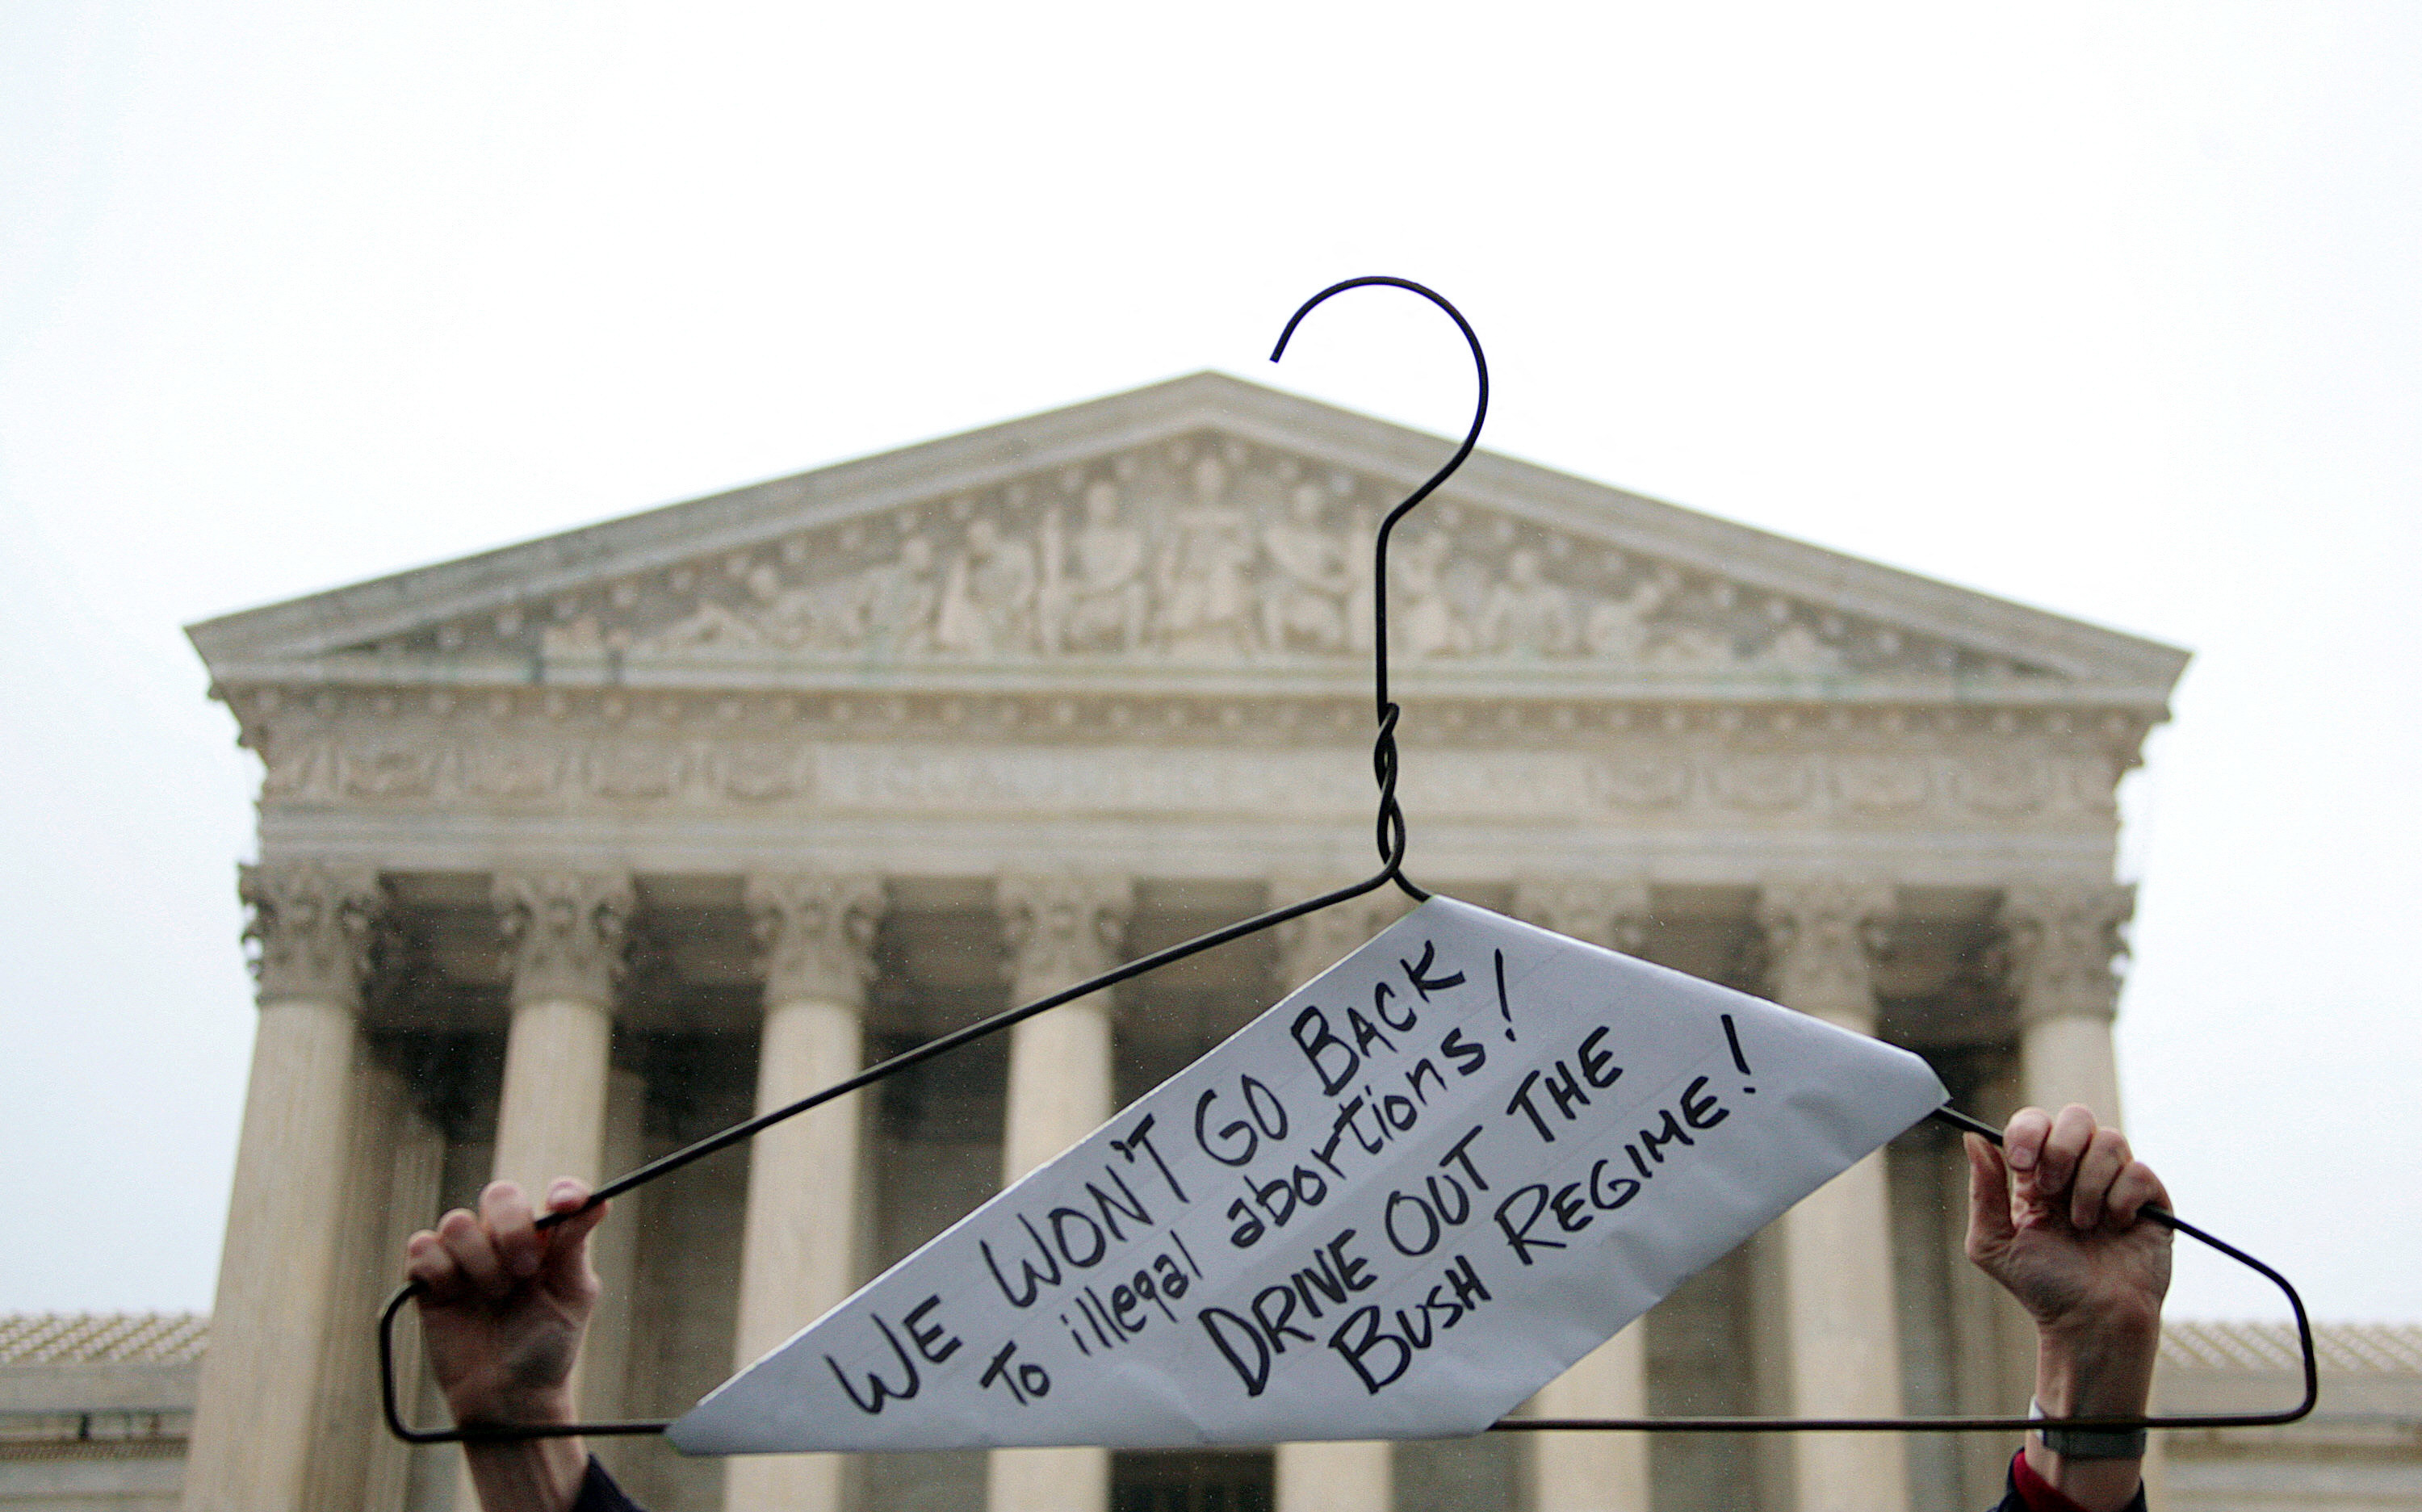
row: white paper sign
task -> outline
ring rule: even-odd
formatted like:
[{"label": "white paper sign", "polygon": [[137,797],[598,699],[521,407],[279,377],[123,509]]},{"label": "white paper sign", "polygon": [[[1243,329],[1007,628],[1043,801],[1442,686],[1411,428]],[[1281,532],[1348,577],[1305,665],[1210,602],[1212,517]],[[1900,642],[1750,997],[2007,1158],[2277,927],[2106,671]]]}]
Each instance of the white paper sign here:
[{"label": "white paper sign", "polygon": [[669,1434],[687,1454],[1092,1444],[1136,1448],[1477,1433],[1705,1267],[1945,1100],[1944,1089],[1919,1057],[1761,1000],[1445,898],[1433,898],[1084,1140],[984,1205],[700,1402]]}]

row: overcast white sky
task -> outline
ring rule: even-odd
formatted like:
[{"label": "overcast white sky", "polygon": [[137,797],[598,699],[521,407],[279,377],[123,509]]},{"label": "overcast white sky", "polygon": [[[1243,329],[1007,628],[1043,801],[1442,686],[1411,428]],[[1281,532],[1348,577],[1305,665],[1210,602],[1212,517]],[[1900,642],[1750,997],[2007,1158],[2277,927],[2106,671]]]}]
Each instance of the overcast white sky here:
[{"label": "overcast white sky", "polygon": [[[252,1026],[232,885],[258,776],[179,630],[187,622],[1213,366],[1438,431],[1462,425],[1470,381],[1451,331],[1418,302],[1368,293],[1328,309],[1278,370],[1260,360],[1294,304],[1338,276],[1393,271],[1446,290],[1480,326],[1499,379],[1488,446],[1549,465],[2193,649],[2197,658],[2128,799],[2127,872],[2145,883],[2120,1033],[2131,1132],[2191,1214],[2285,1268],[2327,1318],[2422,1320],[2422,1156],[2409,1132],[2422,1060],[2414,764],[2422,385],[2422,11],[2409,5],[1848,6],[768,6],[437,3],[385,8],[15,0],[0,11],[0,1310],[208,1307]],[[2173,1310],[2193,1316],[2274,1313],[2263,1285],[2199,1255],[2182,1259]]]}]

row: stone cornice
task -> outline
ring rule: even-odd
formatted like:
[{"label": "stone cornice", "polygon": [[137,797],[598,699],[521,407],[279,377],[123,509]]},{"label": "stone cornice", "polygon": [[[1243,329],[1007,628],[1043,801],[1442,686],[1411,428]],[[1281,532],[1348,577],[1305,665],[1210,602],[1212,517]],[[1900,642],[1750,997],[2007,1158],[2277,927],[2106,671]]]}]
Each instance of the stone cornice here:
[{"label": "stone cornice", "polygon": [[[408,742],[447,731],[486,736],[536,728],[676,729],[690,732],[775,729],[803,738],[840,738],[870,731],[1133,745],[1349,739],[1369,727],[1369,683],[1359,676],[1298,681],[1205,676],[1192,680],[1136,678],[1030,686],[920,685],[904,679],[792,689],[533,685],[500,678],[483,685],[306,684],[219,689],[240,720],[244,745],[274,760],[279,743],[347,727],[355,737],[382,725],[390,740]],[[2158,711],[2069,700],[2040,702],[1953,690],[1935,701],[1837,689],[1776,689],[1752,700],[1738,687],[1694,698],[1663,688],[1633,699],[1538,682],[1489,685],[1478,677],[1455,689],[1417,677],[1397,680],[1408,710],[1399,733],[1404,744],[1599,747],[1607,734],[1774,736],[1803,746],[1834,737],[2047,739],[2107,753],[2122,769],[2133,765]]]},{"label": "stone cornice", "polygon": [[[1561,666],[1475,658],[1452,665],[1392,666],[1392,678],[1413,695],[1498,701],[1576,700],[1602,704],[1735,703],[1751,706],[1800,703],[2127,711],[2150,724],[2167,717],[2166,684],[2078,684],[2005,677],[1797,675],[1771,670],[1713,675],[1629,676],[1590,664]],[[864,665],[769,657],[758,664],[637,666],[605,660],[568,665],[518,661],[460,662],[441,668],[369,654],[348,654],[307,661],[229,662],[219,669],[212,691],[240,706],[265,694],[300,699],[325,689],[460,694],[527,689],[781,696],[864,689],[870,681]],[[1272,662],[1211,665],[1064,657],[1049,663],[894,666],[882,669],[881,685],[903,694],[1062,698],[1119,693],[1157,696],[1320,698],[1369,693],[1368,664]]]}]

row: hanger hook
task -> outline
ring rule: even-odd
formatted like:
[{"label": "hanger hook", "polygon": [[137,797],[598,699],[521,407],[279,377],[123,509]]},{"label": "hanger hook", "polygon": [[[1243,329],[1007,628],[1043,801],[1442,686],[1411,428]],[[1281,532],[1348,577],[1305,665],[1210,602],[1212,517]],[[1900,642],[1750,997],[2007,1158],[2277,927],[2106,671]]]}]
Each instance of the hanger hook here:
[{"label": "hanger hook", "polygon": [[1419,902],[1428,896],[1401,873],[1407,836],[1403,812],[1395,794],[1398,762],[1395,730],[1401,711],[1390,699],[1387,622],[1387,557],[1392,531],[1398,521],[1438,489],[1472,453],[1487,415],[1489,386],[1487,364],[1475,330],[1453,303],[1423,284],[1392,276],[1366,276],[1338,282],[1309,298],[1288,320],[1269,356],[1271,363],[1279,362],[1301,321],[1323,302],[1345,291],[1372,284],[1406,289],[1434,303],[1455,322],[1470,347],[1476,370],[1477,396],[1471,421],[1462,443],[1449,460],[1382,519],[1376,533],[1374,578],[1374,657],[1375,701],[1378,730],[1374,750],[1374,769],[1380,790],[1376,844],[1398,887]]}]

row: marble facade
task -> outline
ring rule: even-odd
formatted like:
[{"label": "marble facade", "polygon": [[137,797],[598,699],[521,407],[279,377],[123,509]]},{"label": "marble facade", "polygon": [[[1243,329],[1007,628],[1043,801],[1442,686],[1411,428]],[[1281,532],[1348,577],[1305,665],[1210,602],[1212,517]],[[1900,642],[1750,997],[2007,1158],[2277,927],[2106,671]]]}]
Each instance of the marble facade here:
[{"label": "marble facade", "polygon": [[[1135,954],[1370,870],[1370,524],[1444,454],[1437,438],[1209,373],[196,626],[191,635],[263,770],[259,862],[244,874],[260,958],[261,1017],[213,1339],[200,1377],[185,1505],[212,1512],[444,1509],[458,1488],[444,1451],[403,1451],[376,1428],[366,1327],[405,1234],[495,1175],[608,1174],[858,1066]],[[2129,892],[2113,883],[2116,783],[2161,718],[2184,654],[1483,453],[1400,534],[1389,575],[1412,873],[1424,883],[1917,1047],[1976,1111],[2074,1096],[2116,1113],[2109,1026]],[[668,1415],[1389,921],[1372,898],[1066,1007],[633,1195],[602,1233],[608,1295],[583,1377],[595,1413]],[[1086,1451],[685,1462],[641,1442],[605,1449],[658,1512],[780,1507],[899,1512],[1193,1506],[1216,1484],[1236,1507],[1640,1509],[1752,1504],[1769,1512],[1983,1504],[1994,1443],[1499,1436],[1467,1444],[1296,1446],[1220,1457]],[[1979,1410],[2024,1401],[2024,1331],[1956,1257],[1954,1148],[1920,1131],[1848,1174],[1541,1394],[1547,1412]]]}]

